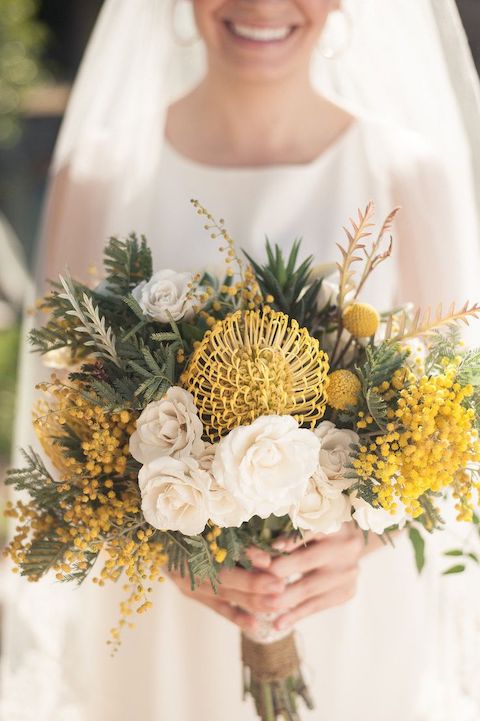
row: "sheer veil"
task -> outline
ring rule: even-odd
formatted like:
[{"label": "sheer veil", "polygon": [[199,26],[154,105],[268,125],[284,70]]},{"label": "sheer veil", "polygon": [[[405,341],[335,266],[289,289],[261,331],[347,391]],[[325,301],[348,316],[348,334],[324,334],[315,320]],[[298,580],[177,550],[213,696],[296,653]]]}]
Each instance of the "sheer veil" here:
[{"label": "sheer veil", "polygon": [[[67,241],[70,270],[81,275],[89,263],[98,261],[104,240],[110,235],[142,230],[155,202],[155,180],[161,172],[164,115],[169,104],[195,84],[205,71],[205,57],[200,41],[186,48],[175,40],[170,0],[106,0],[89,44],[75,84],[52,163],[49,194],[42,223],[37,268],[37,287],[63,268]],[[343,4],[352,29],[346,48],[328,61],[318,49],[312,64],[313,81],[320,89],[358,112],[379,115],[421,134],[449,165],[458,192],[480,208],[480,97],[478,81],[454,0],[348,0]],[[87,685],[81,678],[86,661],[74,657],[74,650],[62,656],[67,635],[80,622],[81,592],[74,602],[70,592],[53,583],[27,584],[10,574],[5,580],[6,612],[3,673],[4,706],[2,719],[29,721],[84,721],[69,694],[68,684],[74,678],[77,689]],[[33,382],[39,375],[39,365],[24,353],[18,419],[18,445],[27,445]],[[323,42],[334,48],[345,45],[344,31],[327,27]],[[194,36],[195,30],[186,16],[185,36]],[[462,239],[457,237],[458,253],[462,253]],[[25,697],[33,699],[29,708]]]}]

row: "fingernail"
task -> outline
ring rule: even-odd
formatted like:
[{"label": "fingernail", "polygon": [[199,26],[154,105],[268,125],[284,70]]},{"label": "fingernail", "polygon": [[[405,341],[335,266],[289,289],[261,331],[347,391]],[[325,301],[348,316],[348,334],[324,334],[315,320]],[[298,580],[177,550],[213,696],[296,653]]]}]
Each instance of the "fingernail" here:
[{"label": "fingernail", "polygon": [[279,551],[283,551],[287,546],[287,542],[283,540],[279,540],[272,544],[275,549]]},{"label": "fingernail", "polygon": [[271,560],[270,556],[258,555],[260,556],[253,556],[251,559],[252,564],[257,567],[260,568],[264,568],[262,569],[268,568],[271,564]]}]

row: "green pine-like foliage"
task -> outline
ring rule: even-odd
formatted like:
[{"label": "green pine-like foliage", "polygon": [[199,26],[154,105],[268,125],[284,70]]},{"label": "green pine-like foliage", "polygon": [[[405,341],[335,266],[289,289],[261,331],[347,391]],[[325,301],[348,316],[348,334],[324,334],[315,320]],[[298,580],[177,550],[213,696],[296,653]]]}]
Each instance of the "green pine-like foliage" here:
[{"label": "green pine-like foliage", "polygon": [[293,243],[287,261],[278,245],[272,246],[267,238],[266,242],[267,264],[261,265],[245,252],[247,259],[254,271],[262,292],[266,296],[271,295],[275,299],[269,304],[275,311],[281,311],[297,321],[301,326],[311,327],[317,313],[316,300],[322,284],[322,279],[310,281],[310,276],[312,268],[313,256],[310,256],[297,265],[299,252],[301,247],[301,239],[296,239]]}]

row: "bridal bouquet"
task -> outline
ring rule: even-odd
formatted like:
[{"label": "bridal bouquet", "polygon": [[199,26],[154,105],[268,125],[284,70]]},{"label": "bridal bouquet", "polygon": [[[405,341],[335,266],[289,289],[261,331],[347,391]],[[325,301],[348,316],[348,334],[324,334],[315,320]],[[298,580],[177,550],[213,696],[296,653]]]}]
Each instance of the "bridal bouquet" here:
[{"label": "bridal bouquet", "polygon": [[[111,239],[105,250],[105,279],[93,290],[66,275],[39,304],[50,315],[44,326],[32,332],[32,345],[57,372],[38,388],[44,393],[34,412],[34,423],[46,460],[32,450],[25,452],[26,468],[10,470],[7,482],[24,493],[6,512],[17,520],[16,533],[7,551],[23,575],[35,582],[52,569],[59,581],[82,582],[91,574],[96,585],[123,578],[126,594],[118,626],[112,629],[111,648],[118,648],[121,629],[150,606],[149,593],[166,568],[189,576],[193,588],[202,581],[219,584],[223,568],[239,564],[250,569],[246,551],[253,545],[277,555],[273,545],[278,536],[297,537],[307,532],[333,534],[348,520],[367,533],[384,534],[407,526],[421,566],[423,533],[442,528],[442,502],[453,497],[459,520],[479,523],[473,509],[479,488],[480,352],[462,350],[457,325],[480,313],[478,304],[424,312],[403,308],[382,312],[359,299],[368,277],[390,256],[394,210],[374,236],[372,204],[350,224],[337,267],[314,269],[311,257],[299,262],[300,242],[295,241],[287,258],[267,241],[266,262],[239,256],[222,220],[217,222],[197,201],[193,203],[211,237],[220,239],[226,262],[225,279],[154,269],[145,238]],[[262,617],[259,635],[242,636],[245,691],[253,696],[260,719],[297,719],[297,697],[312,705],[301,671],[293,632],[275,633],[272,618]]]}]

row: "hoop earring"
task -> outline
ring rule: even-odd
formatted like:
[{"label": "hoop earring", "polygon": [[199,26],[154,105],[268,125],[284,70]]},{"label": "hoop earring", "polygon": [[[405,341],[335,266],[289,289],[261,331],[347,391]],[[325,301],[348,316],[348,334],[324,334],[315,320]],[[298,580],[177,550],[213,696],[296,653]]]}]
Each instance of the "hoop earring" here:
[{"label": "hoop earring", "polygon": [[[191,47],[201,40],[200,36],[195,29],[190,37],[185,35],[185,28],[195,27],[195,22],[193,17],[192,4],[191,0],[173,0],[171,7],[171,22],[173,34],[175,41],[179,46],[187,48]],[[184,30],[179,31],[179,26]]]},{"label": "hoop earring", "polygon": [[327,23],[327,32],[331,37],[335,37],[335,42],[327,44],[323,47],[321,42],[319,49],[323,58],[330,60],[337,58],[347,51],[351,44],[353,33],[353,23],[350,15],[345,9],[341,8],[330,13]]}]

